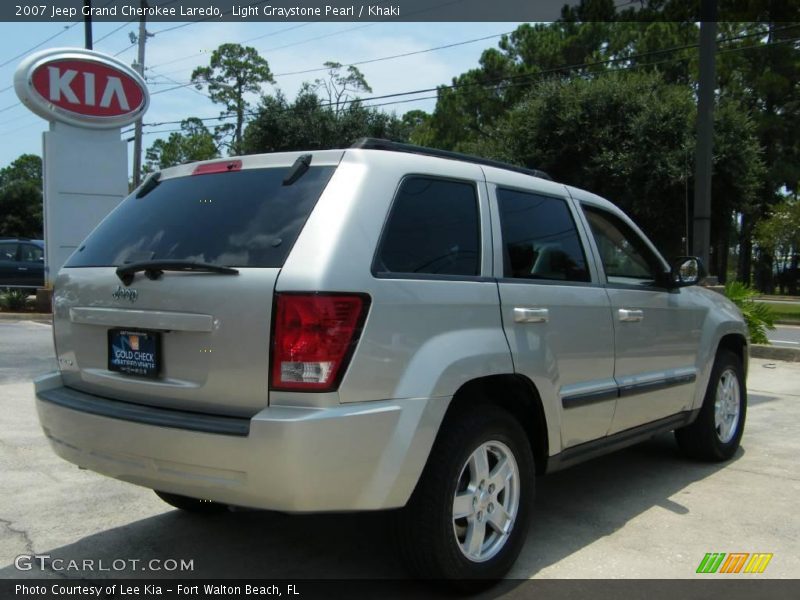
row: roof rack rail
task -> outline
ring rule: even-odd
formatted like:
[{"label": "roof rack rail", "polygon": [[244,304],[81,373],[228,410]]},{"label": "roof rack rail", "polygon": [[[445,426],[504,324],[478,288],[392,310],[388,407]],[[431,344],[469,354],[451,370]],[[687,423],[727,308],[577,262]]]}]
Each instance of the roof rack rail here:
[{"label": "roof rack rail", "polygon": [[353,149],[363,149],[382,150],[418,154],[473,163],[521,173],[552,181],[551,177],[544,171],[519,166],[499,161],[478,157],[473,155],[404,143],[378,138],[370,138],[366,137],[357,140],[349,147]]}]

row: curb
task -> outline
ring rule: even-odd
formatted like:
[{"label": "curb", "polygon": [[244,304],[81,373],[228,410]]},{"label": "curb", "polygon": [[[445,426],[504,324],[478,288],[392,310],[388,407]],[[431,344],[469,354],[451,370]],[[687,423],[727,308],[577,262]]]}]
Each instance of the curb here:
[{"label": "curb", "polygon": [[750,345],[750,358],[758,358],[774,360],[778,360],[792,362],[800,362],[800,348],[789,348],[764,345]]},{"label": "curb", "polygon": [[21,320],[52,320],[52,313],[12,313],[0,312],[0,320],[20,321]]}]

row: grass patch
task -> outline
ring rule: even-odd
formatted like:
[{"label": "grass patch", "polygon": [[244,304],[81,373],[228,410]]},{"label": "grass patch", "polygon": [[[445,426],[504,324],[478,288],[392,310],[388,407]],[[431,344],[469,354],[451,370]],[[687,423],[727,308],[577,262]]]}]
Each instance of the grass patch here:
[{"label": "grass patch", "polygon": [[800,323],[800,303],[793,304],[787,303],[775,303],[766,301],[765,303],[770,309],[776,321],[788,321]]}]

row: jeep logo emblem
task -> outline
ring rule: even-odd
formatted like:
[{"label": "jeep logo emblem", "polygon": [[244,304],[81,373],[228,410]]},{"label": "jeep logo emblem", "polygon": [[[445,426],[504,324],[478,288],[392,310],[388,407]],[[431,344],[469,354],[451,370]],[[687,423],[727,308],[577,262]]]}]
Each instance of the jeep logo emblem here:
[{"label": "jeep logo emblem", "polygon": [[136,301],[138,297],[138,293],[136,289],[128,288],[124,288],[120,285],[112,294],[112,297],[116,300],[128,299],[132,303]]}]

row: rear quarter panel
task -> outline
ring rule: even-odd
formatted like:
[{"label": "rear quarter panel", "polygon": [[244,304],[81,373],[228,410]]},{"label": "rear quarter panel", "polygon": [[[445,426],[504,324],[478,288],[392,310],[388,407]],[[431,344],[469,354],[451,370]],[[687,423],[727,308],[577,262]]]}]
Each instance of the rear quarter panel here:
[{"label": "rear quarter panel", "polygon": [[[373,302],[359,343],[337,395],[342,403],[387,399],[418,398],[441,398],[447,401],[463,383],[479,376],[513,372],[509,349],[503,334],[496,283],[491,279],[492,249],[488,203],[482,170],[479,166],[449,160],[388,152],[349,150],[346,154],[297,242],[278,279],[276,291],[324,291],[367,292]],[[481,276],[472,278],[376,277],[371,272],[373,257],[394,196],[402,178],[410,174],[450,178],[475,183],[479,199],[482,240]]]}]

